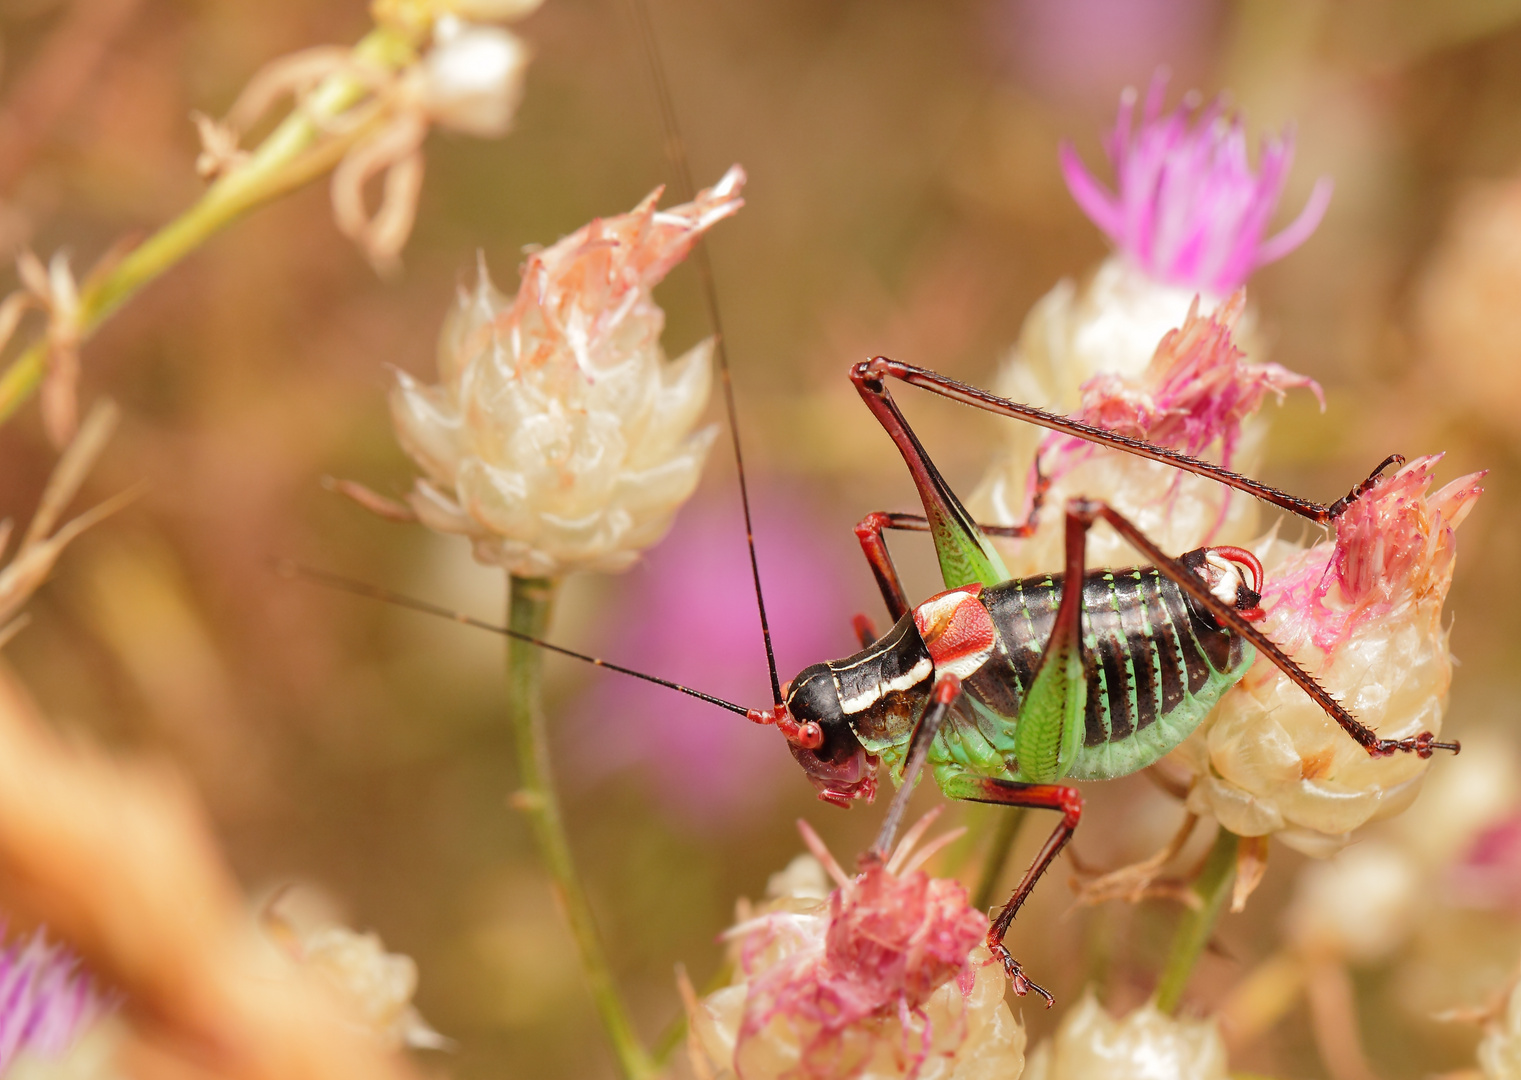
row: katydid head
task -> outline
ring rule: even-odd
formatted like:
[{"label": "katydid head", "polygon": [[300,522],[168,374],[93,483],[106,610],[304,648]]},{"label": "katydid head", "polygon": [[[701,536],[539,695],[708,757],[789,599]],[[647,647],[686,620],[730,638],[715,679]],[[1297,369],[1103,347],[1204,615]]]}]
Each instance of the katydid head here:
[{"label": "katydid head", "polygon": [[783,702],[768,710],[750,710],[749,717],[757,723],[773,724],[787,737],[788,747],[817,790],[821,800],[846,809],[855,800],[873,801],[876,790],[876,757],[866,751],[857,738],[842,707],[832,674],[826,665],[820,664],[805,669],[786,688]]}]

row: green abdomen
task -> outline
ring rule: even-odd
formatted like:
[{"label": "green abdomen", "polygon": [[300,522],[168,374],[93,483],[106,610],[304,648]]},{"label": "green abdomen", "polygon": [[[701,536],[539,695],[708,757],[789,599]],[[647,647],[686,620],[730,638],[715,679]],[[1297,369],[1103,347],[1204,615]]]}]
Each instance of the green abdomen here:
[{"label": "green abdomen", "polygon": [[[1084,664],[1086,687],[1082,746],[1066,775],[1079,780],[1117,778],[1145,768],[1174,748],[1198,726],[1223,695],[1251,666],[1255,650],[1235,635],[1219,628],[1177,585],[1152,568],[1091,572],[1084,580]],[[1017,776],[1012,744],[1020,706],[1050,632],[1061,590],[1060,575],[1007,582],[981,594],[1002,640],[989,661],[963,684],[977,708],[976,727]]]}]

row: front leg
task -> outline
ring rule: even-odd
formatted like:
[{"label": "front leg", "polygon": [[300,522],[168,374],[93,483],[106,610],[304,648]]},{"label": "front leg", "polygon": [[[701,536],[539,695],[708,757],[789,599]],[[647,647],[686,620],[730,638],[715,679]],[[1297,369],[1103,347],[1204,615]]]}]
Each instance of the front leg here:
[{"label": "front leg", "polygon": [[962,693],[960,677],[948,672],[942,672],[937,675],[925,708],[911,734],[900,784],[881,826],[877,837],[870,850],[873,856],[886,859],[912,793],[935,738],[951,708]]}]

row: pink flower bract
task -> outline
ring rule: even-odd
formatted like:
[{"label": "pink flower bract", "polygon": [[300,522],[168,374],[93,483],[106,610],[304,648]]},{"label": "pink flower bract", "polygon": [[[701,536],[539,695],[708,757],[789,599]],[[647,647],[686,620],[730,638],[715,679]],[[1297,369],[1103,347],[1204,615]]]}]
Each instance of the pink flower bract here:
[{"label": "pink flower bract", "polygon": [[1240,286],[1256,268],[1292,252],[1314,232],[1329,203],[1333,184],[1327,176],[1318,180],[1304,208],[1291,224],[1270,239],[1262,239],[1286,183],[1295,148],[1292,130],[1262,140],[1257,171],[1249,164],[1243,118],[1228,111],[1220,98],[1200,110],[1192,93],[1172,112],[1162,113],[1168,74],[1160,70],[1151,83],[1139,125],[1134,122],[1138,94],[1129,88],[1122,94],[1116,123],[1104,146],[1115,171],[1118,193],[1109,191],[1088,171],[1069,143],[1061,145],[1060,162],[1069,190],[1087,216],[1139,267],[1156,280],[1220,294]]},{"label": "pink flower bract", "polygon": [[[1280,396],[1288,389],[1309,388],[1325,403],[1318,383],[1274,363],[1250,364],[1235,345],[1231,334],[1245,307],[1245,291],[1237,291],[1209,316],[1199,316],[1197,299],[1182,326],[1165,334],[1146,370],[1137,379],[1103,372],[1082,385],[1082,407],[1075,417],[1088,424],[1198,456],[1218,442],[1220,463],[1229,469],[1245,423],[1270,392]],[[1100,450],[1092,442],[1052,432],[1041,443],[1041,467],[1053,481]]]},{"label": "pink flower bract", "polygon": [[[848,1038],[853,1028],[883,1017],[906,1019],[919,1013],[934,991],[955,978],[963,995],[970,994],[974,973],[968,954],[983,941],[988,929],[987,917],[969,906],[964,886],[954,880],[932,878],[915,866],[930,850],[908,859],[914,836],[909,836],[891,861],[870,860],[856,877],[846,879],[809,829],[804,836],[841,885],[829,897],[823,941],[763,970],[752,970],[755,958],[768,947],[770,935],[763,932],[748,941],[741,961],[751,979],[735,1049],[735,1060],[743,1067],[746,1043],[779,1022],[795,1031],[801,1047],[796,1074],[809,1080],[835,1080],[855,1075],[867,1064],[862,1042]],[[922,1048],[904,1047],[909,1057],[921,1063],[934,1036],[926,1022]]]},{"label": "pink flower bract", "polygon": [[1328,656],[1367,621],[1431,598],[1433,618],[1438,618],[1451,579],[1456,550],[1454,533],[1481,494],[1482,472],[1461,477],[1428,495],[1439,454],[1413,459],[1356,501],[1337,522],[1336,538],[1293,555],[1274,570],[1263,594],[1263,608],[1269,613],[1266,629],[1291,652],[1309,643]]}]

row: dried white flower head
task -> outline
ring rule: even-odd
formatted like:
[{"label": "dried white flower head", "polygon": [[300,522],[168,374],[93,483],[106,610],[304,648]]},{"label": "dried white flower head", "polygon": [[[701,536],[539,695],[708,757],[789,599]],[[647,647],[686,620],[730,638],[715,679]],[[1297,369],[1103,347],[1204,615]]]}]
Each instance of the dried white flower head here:
[{"label": "dried white flower head", "polygon": [[508,130],[522,95],[523,82],[530,56],[528,48],[519,37],[500,27],[469,24],[451,16],[439,19],[434,35],[434,45],[420,62],[422,98],[428,113],[437,124],[471,135],[486,138],[502,136]]},{"label": "dried white flower head", "polygon": [[1192,1021],[1171,1018],[1149,1003],[1117,1021],[1100,1006],[1090,990],[1063,1018],[1054,1037],[1038,1046],[1031,1055],[1024,1080],[1224,1080],[1228,1076],[1226,1048],[1214,1020]]},{"label": "dried white flower head", "polygon": [[524,576],[559,576],[574,570],[622,570],[665,534],[676,511],[694,489],[715,428],[694,429],[711,390],[711,340],[669,363],[659,343],[664,317],[650,290],[682,259],[705,230],[740,209],[744,172],[736,166],[689,204],[657,211],[659,188],[628,214],[595,221],[527,260],[517,297],[505,298],[491,285],[483,266],[474,292],[463,292],[442,333],[438,359],[441,383],[427,386],[402,373],[390,400],[398,439],[425,472],[408,500],[422,522],[436,530],[471,537],[477,559]]},{"label": "dried white flower head", "polygon": [[[1271,539],[1256,548],[1267,570],[1262,627],[1364,723],[1390,739],[1440,731],[1453,666],[1440,613],[1454,572],[1455,531],[1479,496],[1478,474],[1463,477],[1429,494],[1437,456],[1415,459],[1360,498],[1339,520],[1335,539],[1304,549]],[[1233,832],[1251,837],[1271,833],[1307,854],[1325,856],[1345,845],[1353,828],[1403,810],[1417,793],[1428,762],[1411,753],[1373,759],[1268,660],[1260,659],[1175,755],[1191,767],[1196,779],[1187,804],[1194,813],[1211,814]]]},{"label": "dried white flower head", "polygon": [[1521,984],[1510,993],[1504,1014],[1490,1025],[1477,1049],[1477,1060],[1486,1080],[1521,1080]]},{"label": "dried white flower head", "polygon": [[889,862],[874,864],[853,878],[847,877],[811,832],[804,835],[839,887],[824,900],[817,898],[818,869],[795,862],[771,884],[782,890],[753,914],[742,904],[741,922],[728,933],[735,946],[736,982],[699,1002],[687,990],[693,1066],[699,1077],[775,1080],[886,1080],[903,1077],[932,1080],[1017,1080],[1024,1063],[1025,1032],[1005,1003],[1006,977],[982,944],[988,920],[968,906],[965,891],[957,881],[931,878],[917,867],[949,836],[913,853],[928,818],[905,837]]},{"label": "dried white flower head", "polygon": [[1285,916],[1285,930],[1292,946],[1305,955],[1368,963],[1387,957],[1404,942],[1423,909],[1429,884],[1423,881],[1416,864],[1395,844],[1366,840],[1338,853],[1326,861],[1308,864],[1297,877],[1295,895]]},{"label": "dried white flower head", "polygon": [[[432,124],[480,137],[498,137],[508,130],[521,98],[530,49],[508,30],[480,23],[510,20],[533,11],[539,0],[376,0],[374,17],[393,33],[376,32],[355,48],[315,47],[271,61],[252,78],[222,121],[194,115],[203,147],[196,167],[204,178],[226,178],[250,168],[255,158],[240,146],[241,137],[286,98],[295,98],[294,115],[306,114],[339,160],[333,170],[331,196],[337,228],[358,244],[378,271],[394,270],[413,225],[424,172],[423,142]],[[382,177],[380,203],[372,212],[365,197],[369,183]]]},{"label": "dried white flower head", "polygon": [[[1100,371],[1080,384],[1080,407],[1072,414],[1089,424],[1239,469],[1255,438],[1249,423],[1266,396],[1301,386],[1320,394],[1315,382],[1275,364],[1249,363],[1234,339],[1245,313],[1245,292],[1237,291],[1210,315],[1200,315],[1196,298],[1177,327],[1165,330],[1144,367],[1131,373]],[[1023,522],[1028,515],[1037,469],[1049,485],[1035,535],[1010,544],[1005,560],[1017,577],[1060,567],[1063,559],[1064,509],[1069,496],[1103,499],[1130,518],[1166,551],[1183,552],[1207,543],[1245,543],[1258,532],[1256,502],[1216,482],[1186,474],[1173,467],[1053,432],[1041,434],[1032,458],[997,464],[984,479],[972,501],[973,514],[1006,523]],[[1141,557],[1112,531],[1103,528],[1089,535],[1089,558],[1092,565],[1119,566],[1137,563]]]},{"label": "dried white flower head", "polygon": [[432,0],[432,9],[441,17],[451,15],[477,22],[510,22],[523,18],[537,10],[544,0]]},{"label": "dried white flower head", "polygon": [[307,969],[319,974],[361,1026],[375,1034],[388,1048],[444,1049],[453,1044],[429,1026],[411,1003],[417,987],[418,973],[415,962],[406,955],[388,953],[376,933],[361,934],[342,926],[329,926],[311,932],[300,938],[297,958]]}]

